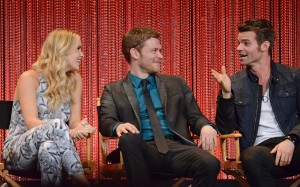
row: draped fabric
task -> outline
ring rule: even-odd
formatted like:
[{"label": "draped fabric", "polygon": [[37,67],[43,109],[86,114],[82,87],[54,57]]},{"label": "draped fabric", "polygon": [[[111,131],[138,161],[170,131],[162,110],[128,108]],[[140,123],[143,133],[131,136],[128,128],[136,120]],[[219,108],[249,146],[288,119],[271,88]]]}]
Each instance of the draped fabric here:
[{"label": "draped fabric", "polygon": [[[142,26],[152,27],[161,33],[161,41],[163,48],[164,60],[161,65],[161,73],[181,75],[194,92],[197,101],[203,112],[210,120],[214,121],[216,104],[216,98],[219,87],[211,75],[211,69],[220,70],[221,66],[225,64],[229,75],[241,69],[236,51],[237,43],[237,25],[245,20],[253,18],[263,18],[270,19],[275,28],[276,38],[273,56],[275,61],[293,66],[300,67],[300,1],[296,0],[156,0],[28,0],[0,0],[0,100],[13,100],[14,93],[18,78],[23,71],[28,70],[38,57],[42,43],[49,32],[57,28],[65,28],[73,30],[81,34],[84,57],[80,70],[83,80],[82,109],[82,118],[86,117],[93,126],[97,127],[96,98],[101,96],[104,85],[117,80],[125,76],[129,70],[129,66],[122,55],[121,50],[121,40],[124,33],[133,27]],[[92,136],[92,159],[99,164],[101,159],[99,151],[98,134]],[[85,145],[85,140],[76,143],[81,158],[86,158]],[[101,178],[97,167],[91,178],[96,179]],[[6,132],[1,132],[1,146],[5,137]],[[216,151],[216,156],[220,158],[220,152],[219,147]],[[219,178],[227,177],[221,174]]]}]

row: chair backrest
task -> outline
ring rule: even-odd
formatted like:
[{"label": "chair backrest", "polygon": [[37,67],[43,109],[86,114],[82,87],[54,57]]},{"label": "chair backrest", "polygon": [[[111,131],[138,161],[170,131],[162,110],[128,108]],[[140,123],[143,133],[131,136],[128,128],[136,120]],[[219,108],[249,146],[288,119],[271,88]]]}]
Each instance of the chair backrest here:
[{"label": "chair backrest", "polygon": [[10,122],[12,110],[13,101],[0,101],[0,129],[9,129]]}]

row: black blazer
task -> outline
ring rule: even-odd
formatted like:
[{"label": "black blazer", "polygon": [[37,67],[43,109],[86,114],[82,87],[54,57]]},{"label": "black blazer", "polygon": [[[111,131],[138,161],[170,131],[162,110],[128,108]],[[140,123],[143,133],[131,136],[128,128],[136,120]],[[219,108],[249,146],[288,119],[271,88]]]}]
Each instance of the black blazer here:
[{"label": "black blazer", "polygon": [[[191,90],[180,76],[156,74],[155,77],[157,87],[166,117],[168,127],[181,139],[183,143],[191,145],[196,145],[192,140],[190,132],[199,135],[201,129],[205,124],[210,123],[214,127],[215,127],[202,113]],[[113,132],[113,127],[120,122],[128,122],[136,126],[140,130],[141,128],[138,102],[128,74],[125,78],[116,82],[106,85],[102,94],[101,101],[101,107],[99,111],[99,127],[100,131],[103,136],[115,136]]]}]

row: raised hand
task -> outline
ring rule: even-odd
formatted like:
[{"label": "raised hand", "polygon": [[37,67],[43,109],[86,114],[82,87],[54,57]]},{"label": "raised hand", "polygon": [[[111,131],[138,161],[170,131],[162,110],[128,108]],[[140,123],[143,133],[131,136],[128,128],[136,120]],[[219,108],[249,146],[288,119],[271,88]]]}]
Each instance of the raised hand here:
[{"label": "raised hand", "polygon": [[230,98],[231,96],[231,81],[230,79],[226,73],[226,71],[225,66],[222,66],[221,71],[221,73],[216,72],[218,71],[212,70],[211,69],[212,73],[212,74],[216,80],[219,84],[222,90],[223,98]]}]

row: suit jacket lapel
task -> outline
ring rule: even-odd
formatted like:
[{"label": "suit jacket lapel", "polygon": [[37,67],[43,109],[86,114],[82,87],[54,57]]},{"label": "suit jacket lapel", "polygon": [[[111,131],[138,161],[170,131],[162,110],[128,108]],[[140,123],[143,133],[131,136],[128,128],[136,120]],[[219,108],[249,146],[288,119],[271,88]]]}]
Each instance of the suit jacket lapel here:
[{"label": "suit jacket lapel", "polygon": [[167,109],[167,95],[166,91],[165,84],[161,78],[157,73],[155,76],[155,78],[157,87],[160,97],[164,111],[166,116],[168,115],[166,113]]},{"label": "suit jacket lapel", "polygon": [[124,82],[123,81],[123,86],[126,93],[131,106],[132,107],[139,124],[140,124],[140,113],[138,103],[135,92],[134,93],[134,89],[130,80],[129,75],[127,75]]}]

